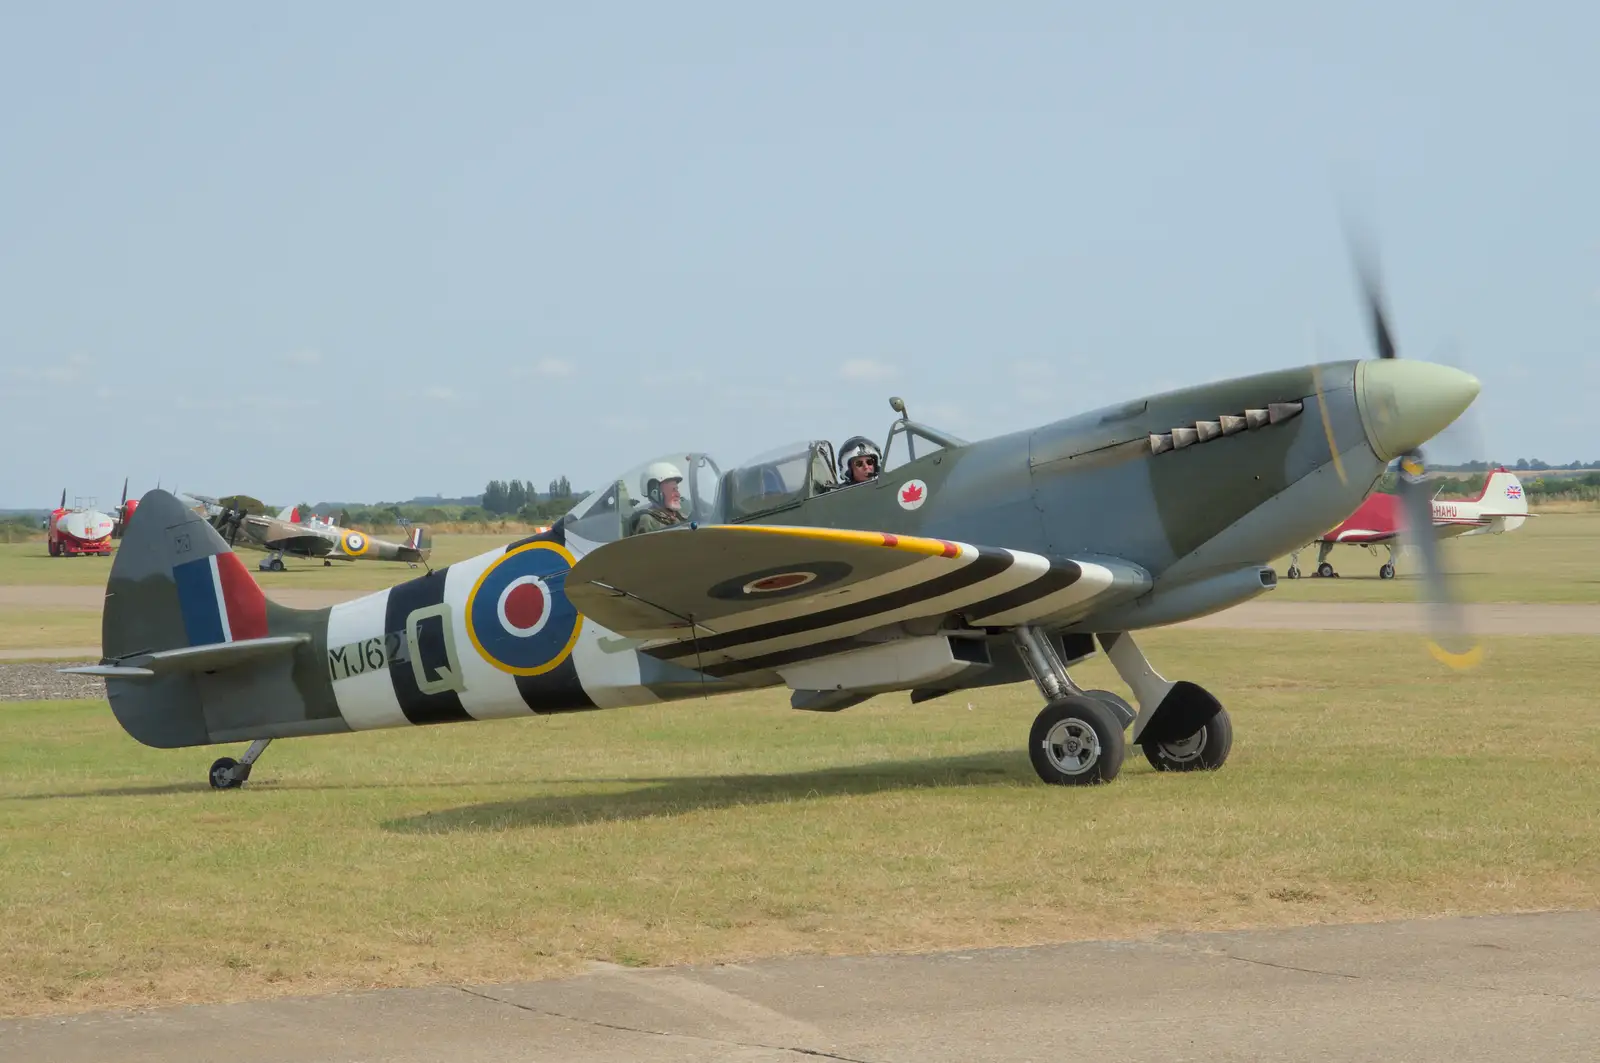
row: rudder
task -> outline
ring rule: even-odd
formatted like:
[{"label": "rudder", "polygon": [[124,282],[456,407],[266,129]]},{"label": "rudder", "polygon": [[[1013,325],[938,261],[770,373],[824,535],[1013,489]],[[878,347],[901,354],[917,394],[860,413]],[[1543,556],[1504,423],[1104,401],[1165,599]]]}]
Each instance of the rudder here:
[{"label": "rudder", "polygon": [[140,520],[129,526],[111,569],[102,624],[102,661],[96,674],[106,675],[108,700],[118,721],[129,734],[145,745],[170,748],[258,738],[331,733],[346,730],[318,659],[326,640],[327,610],[295,610],[271,603],[214,527],[167,492],[154,489],[139,501]]}]

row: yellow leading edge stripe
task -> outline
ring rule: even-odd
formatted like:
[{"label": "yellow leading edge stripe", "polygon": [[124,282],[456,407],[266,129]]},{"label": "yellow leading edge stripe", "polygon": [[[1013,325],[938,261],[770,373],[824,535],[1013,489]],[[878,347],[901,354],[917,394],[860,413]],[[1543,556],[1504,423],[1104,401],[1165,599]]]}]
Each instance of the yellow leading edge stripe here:
[{"label": "yellow leading edge stripe", "polygon": [[740,533],[753,532],[856,545],[884,547],[931,556],[958,557],[961,552],[961,544],[946,541],[916,536],[899,536],[887,533],[821,528],[749,524],[751,525],[712,525],[706,527]]}]

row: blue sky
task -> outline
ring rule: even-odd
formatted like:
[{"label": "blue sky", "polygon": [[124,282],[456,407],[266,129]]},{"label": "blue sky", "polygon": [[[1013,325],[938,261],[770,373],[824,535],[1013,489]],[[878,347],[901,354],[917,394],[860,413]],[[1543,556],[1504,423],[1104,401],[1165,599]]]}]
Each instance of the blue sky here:
[{"label": "blue sky", "polygon": [[1485,381],[1475,423],[1483,448],[1500,458],[1600,459],[1591,425],[1600,402],[1600,63],[1600,9],[1584,5],[1180,3],[704,4],[10,4],[0,21],[0,428],[0,506],[44,505],[68,490],[113,499],[123,479],[282,500],[470,493],[494,476],[591,482],[661,451],[694,446],[729,462],[801,436],[883,435],[896,392],[919,418],[977,438],[1156,390],[1313,359],[1369,356],[1338,217],[1348,207],[1378,235],[1403,355],[1449,358]]}]

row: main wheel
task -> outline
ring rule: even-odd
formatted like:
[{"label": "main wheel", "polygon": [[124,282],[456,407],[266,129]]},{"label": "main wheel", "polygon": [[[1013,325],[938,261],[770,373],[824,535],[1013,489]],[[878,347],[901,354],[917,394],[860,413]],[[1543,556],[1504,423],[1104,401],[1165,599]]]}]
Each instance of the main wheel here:
[{"label": "main wheel", "polygon": [[1113,780],[1120,770],[1125,750],[1123,728],[1111,706],[1090,697],[1070,696],[1049,703],[1038,715],[1031,729],[1029,745],[1030,759],[1042,781],[1055,785],[1090,785]]},{"label": "main wheel", "polygon": [[1325,562],[1321,562],[1316,570],[1319,577],[1330,578],[1336,575],[1335,571],[1331,563]]},{"label": "main wheel", "polygon": [[1293,580],[1301,578],[1301,572],[1297,566],[1290,566],[1286,572],[1286,578]]},{"label": "main wheel", "polygon": [[1380,579],[1385,580],[1393,579],[1395,575],[1395,569],[1393,563],[1386,563],[1381,566],[1379,573]]},{"label": "main wheel", "polygon": [[1233,735],[1230,718],[1225,710],[1219,710],[1208,723],[1187,738],[1165,743],[1148,742],[1140,744],[1146,758],[1157,771],[1182,772],[1204,770],[1215,770],[1224,764],[1230,752]]},{"label": "main wheel", "polygon": [[221,757],[210,766],[208,780],[212,788],[219,789],[239,788],[243,783],[242,779],[235,777],[234,770],[239,764],[233,757]]}]

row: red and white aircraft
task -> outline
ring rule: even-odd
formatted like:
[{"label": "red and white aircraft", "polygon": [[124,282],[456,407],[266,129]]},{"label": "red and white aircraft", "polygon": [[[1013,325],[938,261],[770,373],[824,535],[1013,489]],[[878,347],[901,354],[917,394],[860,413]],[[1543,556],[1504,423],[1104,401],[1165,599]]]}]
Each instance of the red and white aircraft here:
[{"label": "red and white aircraft", "polygon": [[[1467,535],[1509,532],[1521,526],[1528,515],[1526,494],[1520,482],[1513,473],[1502,467],[1490,471],[1478,496],[1472,500],[1432,500],[1433,533],[1437,540]],[[1388,549],[1388,559],[1379,570],[1380,579],[1393,579],[1396,548],[1403,531],[1400,499],[1395,494],[1374,493],[1348,518],[1316,540],[1319,550],[1315,576],[1330,577],[1338,575],[1327,558],[1335,545],[1366,546],[1370,551],[1381,545]],[[1301,574],[1298,564],[1299,550],[1291,554],[1286,578],[1297,579]]]}]

